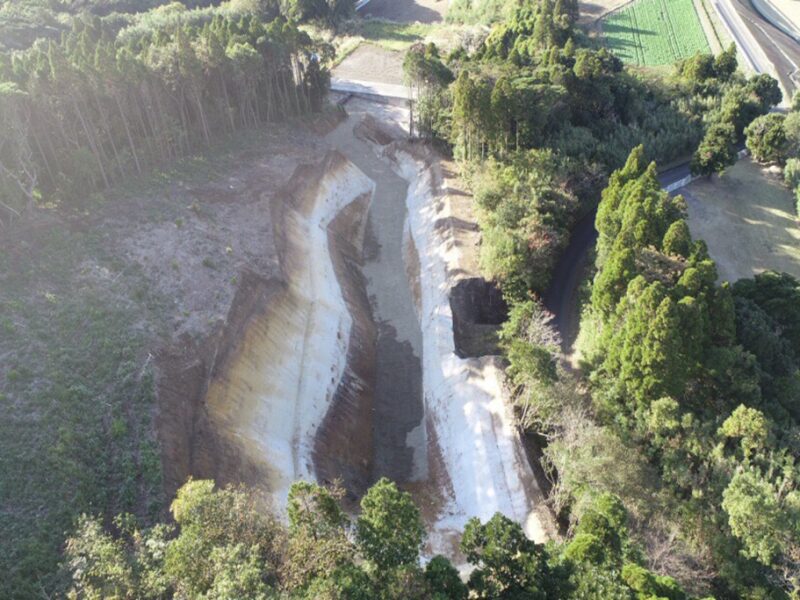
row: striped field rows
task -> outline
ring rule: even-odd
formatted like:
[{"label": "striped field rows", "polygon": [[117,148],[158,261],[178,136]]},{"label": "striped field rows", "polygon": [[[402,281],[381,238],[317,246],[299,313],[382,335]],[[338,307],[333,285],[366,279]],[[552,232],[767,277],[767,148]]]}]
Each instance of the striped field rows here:
[{"label": "striped field rows", "polygon": [[698,52],[710,53],[710,48],[694,5],[693,0],[639,0],[605,18],[602,24],[606,45],[625,62],[642,66],[654,66],[670,64],[678,60],[692,56]]}]

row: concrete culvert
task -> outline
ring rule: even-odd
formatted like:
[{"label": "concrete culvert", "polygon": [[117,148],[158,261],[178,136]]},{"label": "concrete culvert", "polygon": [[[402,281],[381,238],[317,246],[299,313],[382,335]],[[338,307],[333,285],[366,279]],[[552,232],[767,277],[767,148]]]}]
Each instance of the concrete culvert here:
[{"label": "concrete culvert", "polygon": [[498,287],[493,283],[481,278],[463,279],[454,285],[450,293],[450,304],[453,316],[453,334],[456,354],[461,358],[486,356],[499,354],[498,341],[498,330],[508,315],[508,307]]}]

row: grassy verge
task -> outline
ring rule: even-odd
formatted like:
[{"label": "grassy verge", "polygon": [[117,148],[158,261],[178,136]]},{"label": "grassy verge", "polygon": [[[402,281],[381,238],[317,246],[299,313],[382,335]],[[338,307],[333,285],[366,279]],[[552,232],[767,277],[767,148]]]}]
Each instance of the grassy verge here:
[{"label": "grassy verge", "polygon": [[367,19],[360,22],[359,33],[365,40],[389,50],[398,51],[405,51],[414,43],[422,41],[431,36],[438,30],[443,28],[438,25],[431,25],[419,23],[398,23],[376,19]]},{"label": "grassy verge", "polygon": [[689,211],[689,224],[694,238],[706,240],[712,258],[716,261],[720,278],[731,281],[770,269],[800,277],[800,225],[794,213],[794,197],[776,175],[766,173],[749,159],[742,159],[719,178],[697,180],[681,192],[686,195]]},{"label": "grassy verge", "polygon": [[58,574],[61,545],[76,516],[84,512],[111,514],[125,510],[146,519],[161,510],[160,457],[152,430],[153,394],[152,362],[145,348],[146,331],[139,325],[151,301],[146,284],[136,273],[121,273],[112,260],[104,260],[101,240],[89,233],[71,232],[64,227],[47,227],[33,232],[0,259],[0,356],[0,404],[3,416],[0,422],[0,547],[0,597],[12,599],[41,597],[58,592],[62,584]]},{"label": "grassy verge", "polygon": [[332,32],[307,25],[303,27],[312,37],[332,43],[336,52],[335,57],[329,66],[333,68],[342,62],[365,41],[389,51],[404,52],[415,43],[431,41],[446,49],[452,47],[457,36],[464,29],[461,25],[437,23],[433,24],[415,23],[402,23],[379,19],[357,19],[344,24],[334,37]]}]

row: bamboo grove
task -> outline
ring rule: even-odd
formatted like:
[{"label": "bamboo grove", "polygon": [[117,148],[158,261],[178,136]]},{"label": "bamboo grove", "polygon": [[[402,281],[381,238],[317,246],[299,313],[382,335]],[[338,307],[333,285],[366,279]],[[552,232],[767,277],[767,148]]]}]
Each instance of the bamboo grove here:
[{"label": "bamboo grove", "polygon": [[187,155],[223,136],[319,109],[327,84],[327,74],[320,64],[321,49],[293,24],[280,17],[265,25],[254,15],[184,11],[158,25],[140,26],[117,32],[99,18],[78,18],[60,42],[40,41],[27,51],[0,55],[0,226],[8,226],[39,202],[56,203],[70,202]]}]

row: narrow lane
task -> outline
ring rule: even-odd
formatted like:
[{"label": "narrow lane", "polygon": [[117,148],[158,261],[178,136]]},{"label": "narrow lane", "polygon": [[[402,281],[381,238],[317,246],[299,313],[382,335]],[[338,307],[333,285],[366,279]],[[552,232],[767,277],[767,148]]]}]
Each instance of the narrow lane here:
[{"label": "narrow lane", "polygon": [[[553,324],[562,339],[562,351],[569,353],[577,335],[580,317],[580,308],[578,300],[579,287],[588,266],[590,253],[597,240],[598,234],[595,228],[596,208],[578,221],[573,229],[569,243],[556,265],[551,282],[543,297],[544,306],[554,317]],[[688,162],[660,172],[659,179],[664,189],[690,176],[689,164]]]}]

